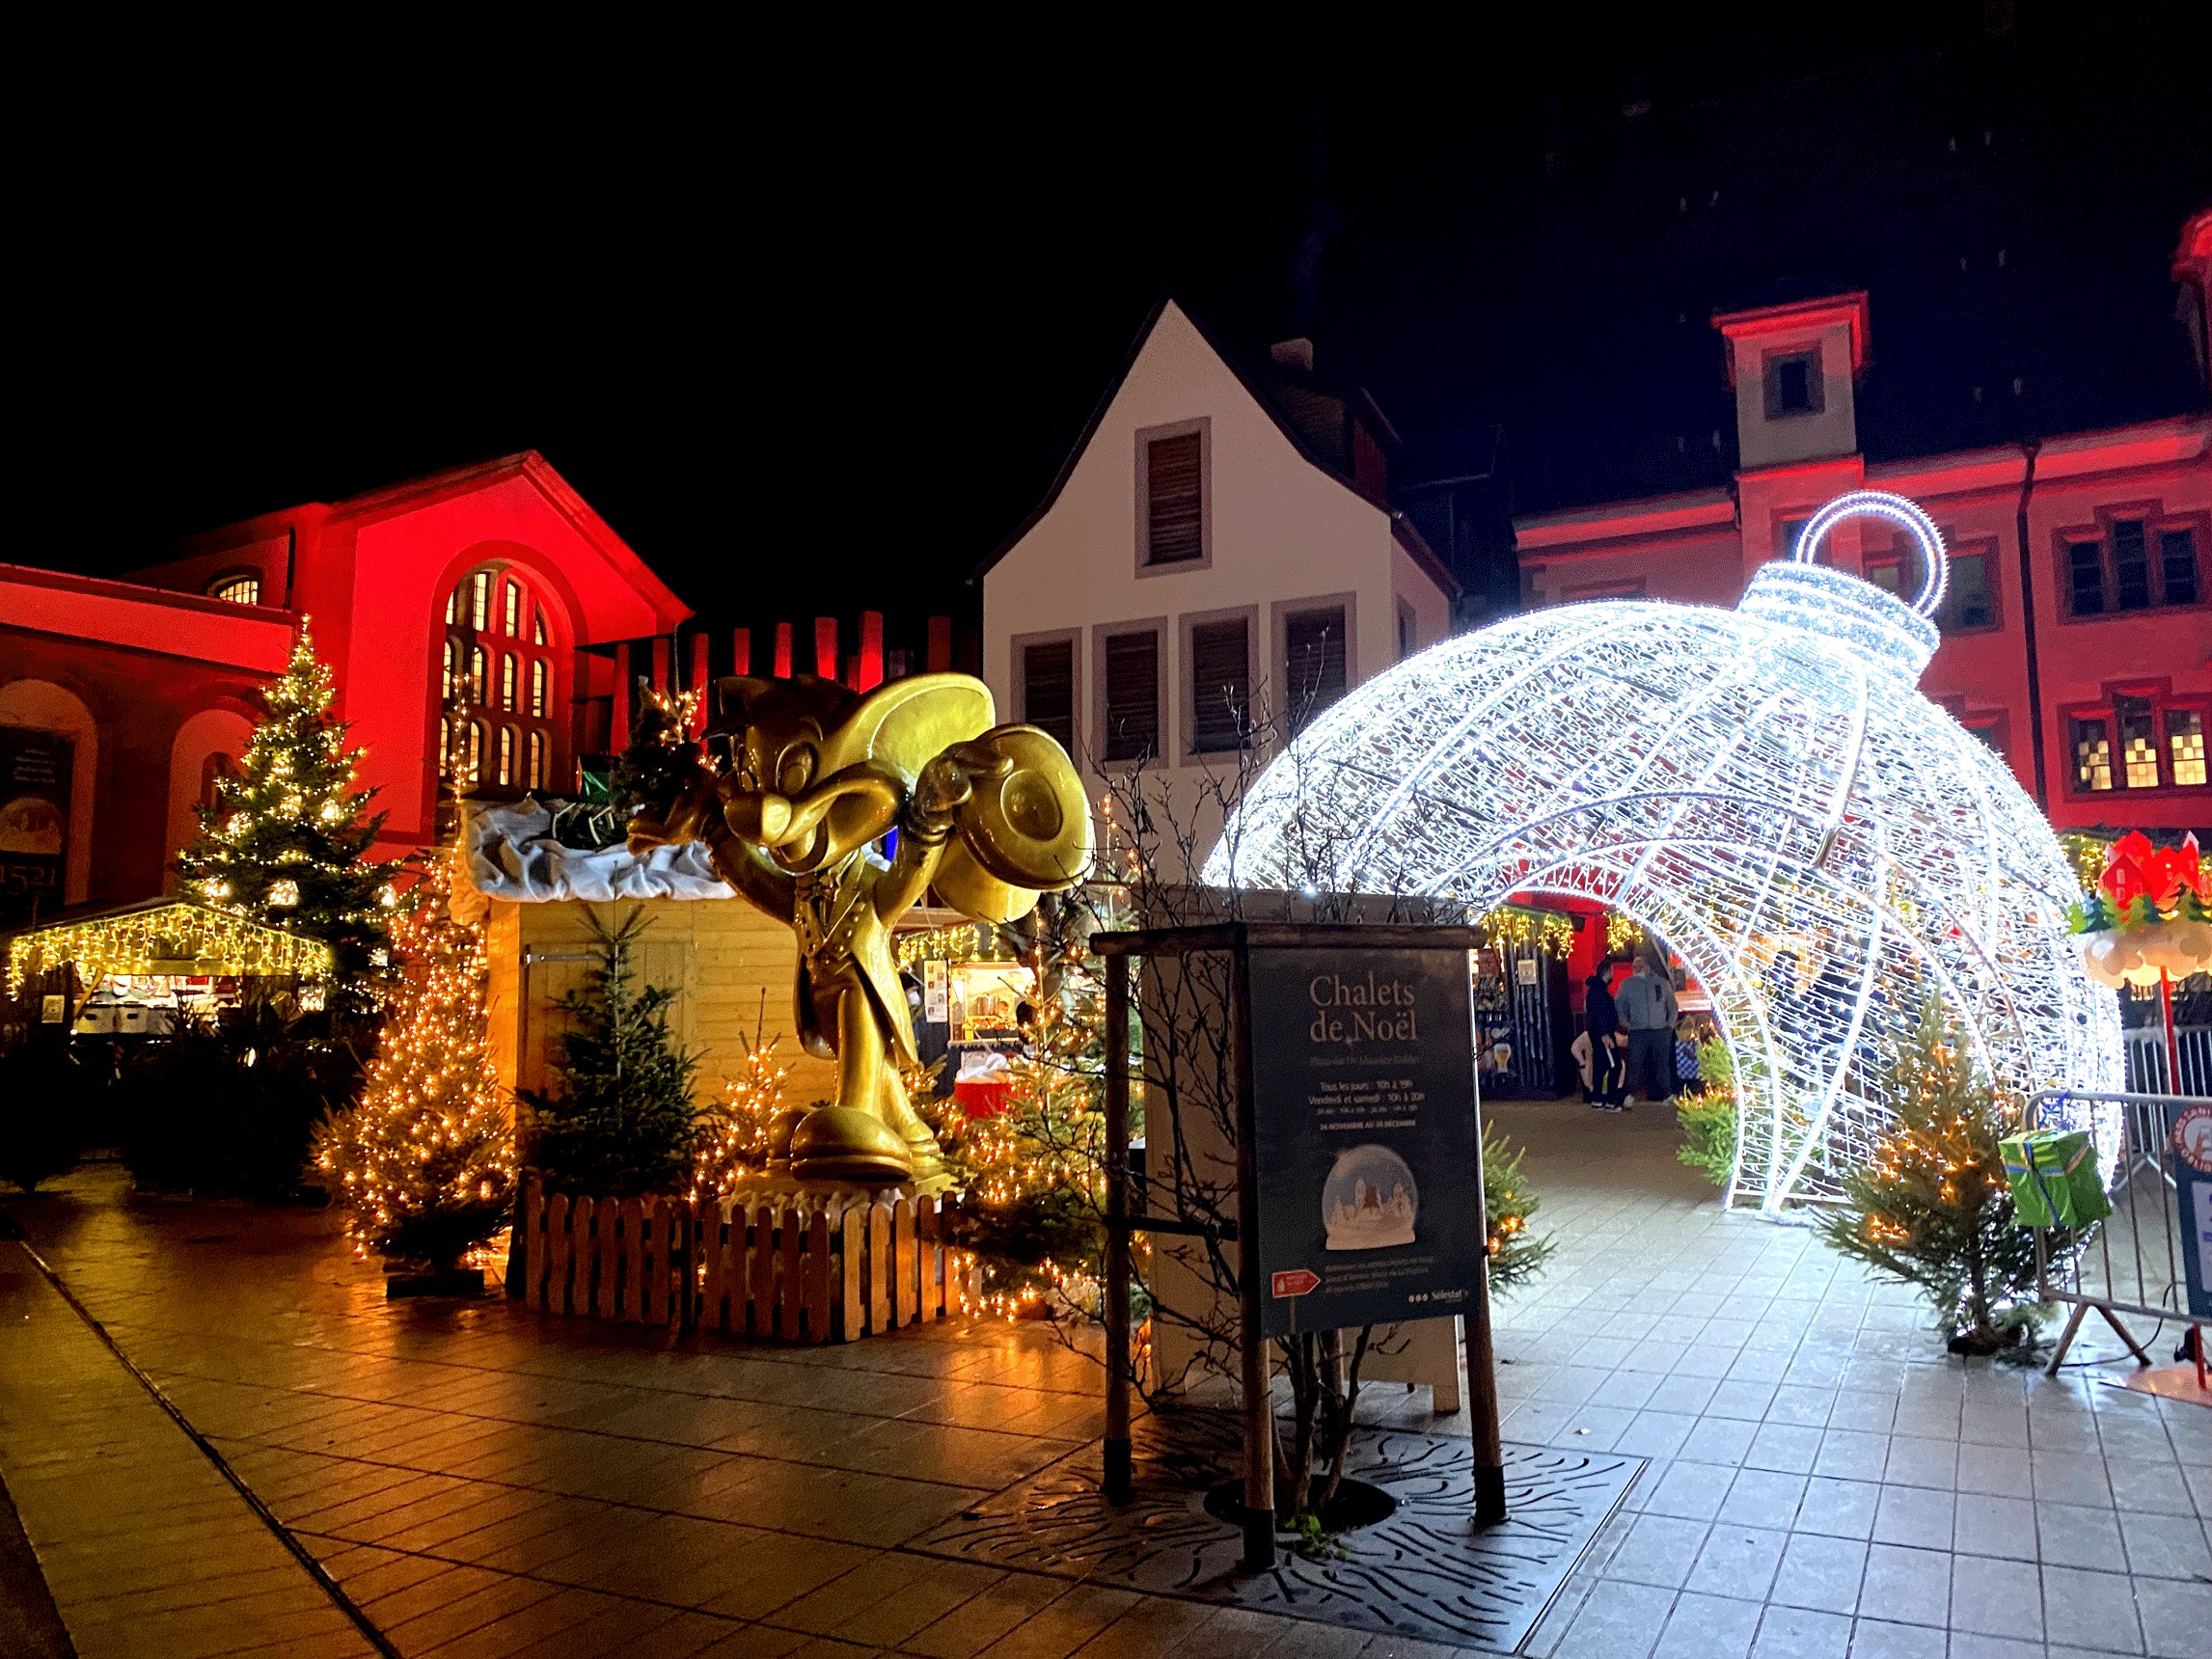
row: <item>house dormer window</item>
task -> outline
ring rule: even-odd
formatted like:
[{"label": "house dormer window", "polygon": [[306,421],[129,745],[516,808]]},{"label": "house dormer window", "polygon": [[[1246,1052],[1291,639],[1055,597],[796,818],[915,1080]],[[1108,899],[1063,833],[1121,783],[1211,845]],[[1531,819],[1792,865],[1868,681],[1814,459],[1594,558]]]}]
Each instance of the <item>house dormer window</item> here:
[{"label": "house dormer window", "polygon": [[260,586],[259,578],[251,575],[232,575],[218,579],[207,590],[207,596],[217,600],[246,606],[258,606]]},{"label": "house dormer window", "polygon": [[1773,355],[1765,360],[1764,380],[1765,418],[1772,420],[1820,413],[1824,406],[1819,349],[1816,346]]}]

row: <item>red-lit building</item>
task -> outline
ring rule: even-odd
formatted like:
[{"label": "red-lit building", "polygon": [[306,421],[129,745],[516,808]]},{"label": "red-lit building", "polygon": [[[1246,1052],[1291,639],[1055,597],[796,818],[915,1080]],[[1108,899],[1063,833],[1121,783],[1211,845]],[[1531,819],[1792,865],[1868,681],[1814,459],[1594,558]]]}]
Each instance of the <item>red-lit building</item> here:
[{"label": "red-lit building", "polygon": [[[1855,392],[1875,362],[1870,296],[1852,292],[1715,317],[1735,411],[1739,463],[1730,487],[1522,516],[1515,525],[1524,597],[1530,605],[1633,594],[1733,607],[1758,564],[1790,554],[1797,530],[1824,501],[1859,486],[1897,492],[1922,503],[1942,530],[1952,556],[1950,590],[1939,618],[1945,639],[1921,686],[2000,752],[2056,826],[2193,830],[2212,841],[2212,782],[2205,745],[2212,730],[2212,415],[2195,414],[1994,448],[1870,464],[1859,445]],[[1823,557],[1910,597],[1921,580],[1910,554],[1883,529],[1862,519],[1838,527]],[[2212,212],[2190,224],[2175,261],[2198,352],[2206,353],[2205,297],[2212,288]]]},{"label": "red-lit building", "polygon": [[491,794],[572,788],[578,756],[608,745],[612,694],[630,653],[593,650],[612,642],[671,638],[691,612],[540,455],[530,451],[329,503],[310,503],[196,536],[174,558],[116,582],[0,565],[0,927],[68,905],[127,903],[164,890],[173,855],[197,829],[194,809],[243,748],[254,719],[253,691],[282,669],[303,620],[336,680],[338,710],[362,750],[361,777],[386,814],[384,855],[433,839],[442,779]]}]

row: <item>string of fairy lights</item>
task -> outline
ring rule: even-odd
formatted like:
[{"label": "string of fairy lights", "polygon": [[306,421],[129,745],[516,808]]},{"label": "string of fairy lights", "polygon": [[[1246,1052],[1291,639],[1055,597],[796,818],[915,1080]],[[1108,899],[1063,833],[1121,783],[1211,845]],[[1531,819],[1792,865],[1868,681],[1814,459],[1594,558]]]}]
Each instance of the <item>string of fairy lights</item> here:
[{"label": "string of fairy lights", "polygon": [[337,1178],[349,1217],[347,1231],[362,1253],[404,1243],[409,1229],[475,1211],[484,1217],[512,1200],[516,1162],[510,1107],[491,1056],[486,1014],[487,946],[483,925],[455,919],[450,912],[448,860],[438,859],[426,874],[421,905],[393,923],[393,947],[400,968],[359,1102],[317,1138],[316,1163]]},{"label": "string of fairy lights", "polygon": [[66,965],[74,967],[80,984],[94,988],[109,977],[290,975],[318,978],[331,972],[332,955],[329,945],[194,903],[179,901],[140,911],[51,926],[20,935],[9,942],[7,980],[10,995],[18,995],[27,981]]}]

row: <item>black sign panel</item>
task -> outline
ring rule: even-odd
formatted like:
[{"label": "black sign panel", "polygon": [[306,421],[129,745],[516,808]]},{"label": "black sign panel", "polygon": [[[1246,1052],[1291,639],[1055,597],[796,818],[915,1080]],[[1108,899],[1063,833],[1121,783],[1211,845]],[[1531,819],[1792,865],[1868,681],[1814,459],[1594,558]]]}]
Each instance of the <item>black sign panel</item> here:
[{"label": "black sign panel", "polygon": [[70,739],[41,731],[0,725],[0,929],[22,925],[63,907],[73,750]]},{"label": "black sign panel", "polygon": [[1270,1336],[1461,1313],[1471,1299],[1485,1238],[1485,1215],[1477,1180],[1477,1118],[1468,959],[1464,950],[1255,949],[1249,958],[1264,1330]]}]

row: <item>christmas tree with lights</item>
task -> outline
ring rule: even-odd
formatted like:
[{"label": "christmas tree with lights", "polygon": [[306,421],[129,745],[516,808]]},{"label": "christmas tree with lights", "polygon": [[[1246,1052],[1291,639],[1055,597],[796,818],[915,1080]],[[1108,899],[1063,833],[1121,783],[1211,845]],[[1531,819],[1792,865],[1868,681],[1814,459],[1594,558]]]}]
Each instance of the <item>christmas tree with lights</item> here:
[{"label": "christmas tree with lights", "polygon": [[[1962,1031],[1931,996],[1910,1040],[1898,1046],[1891,1064],[1885,1097],[1896,1116],[1866,1166],[1843,1176],[1844,1205],[1820,1223],[1826,1239],[1842,1252],[1924,1292],[1956,1352],[1987,1354],[2016,1344],[2034,1321],[2035,1245],[2031,1231],[2017,1224],[1999,1142],[2021,1129],[2021,1102],[2001,1093],[1976,1069]],[[2045,1232],[2046,1244],[2056,1258],[2074,1247],[2073,1236],[2056,1227]]]},{"label": "christmas tree with lights", "polygon": [[316,1133],[315,1162],[338,1182],[335,1196],[348,1210],[348,1232],[362,1248],[448,1269],[472,1246],[487,1240],[505,1221],[515,1190],[515,1156],[510,1107],[489,1058],[485,1007],[486,953],[482,928],[451,915],[449,880],[443,862],[432,864],[415,909],[393,923],[397,982],[387,998],[387,1016],[359,1103],[325,1121]]},{"label": "christmas tree with lights", "polygon": [[345,741],[348,726],[332,719],[333,681],[303,626],[286,672],[262,694],[267,715],[252,735],[236,775],[218,779],[213,804],[200,808],[202,831],[178,857],[183,892],[259,922],[331,944],[339,988],[357,987],[380,967],[397,897],[390,884],[400,865],[368,858],[385,815],[364,816],[375,790],[356,790],[354,762]]}]

